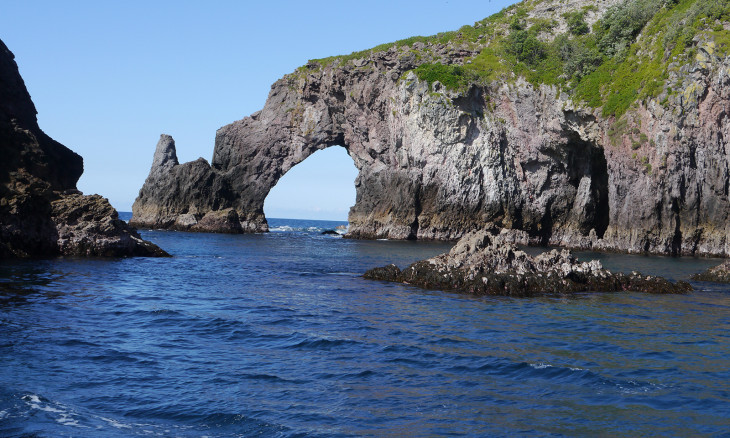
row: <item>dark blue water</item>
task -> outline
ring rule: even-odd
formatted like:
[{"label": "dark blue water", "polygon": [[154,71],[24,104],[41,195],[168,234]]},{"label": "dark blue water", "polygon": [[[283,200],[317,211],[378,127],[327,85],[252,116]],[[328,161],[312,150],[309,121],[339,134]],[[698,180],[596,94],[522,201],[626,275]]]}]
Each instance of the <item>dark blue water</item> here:
[{"label": "dark blue water", "polygon": [[[480,298],[369,281],[358,277],[367,268],[393,262],[402,265],[447,250],[448,244],[350,240],[318,234],[333,223],[270,220],[274,232],[260,235],[223,235],[149,231],[142,234],[176,256],[170,259],[12,261],[0,263],[0,436],[72,437],[123,436],[444,436],[730,436],[730,288],[694,282],[697,291],[687,295],[661,296],[627,293],[536,299]],[[601,255],[608,268],[658,273],[680,280],[719,261]]]}]

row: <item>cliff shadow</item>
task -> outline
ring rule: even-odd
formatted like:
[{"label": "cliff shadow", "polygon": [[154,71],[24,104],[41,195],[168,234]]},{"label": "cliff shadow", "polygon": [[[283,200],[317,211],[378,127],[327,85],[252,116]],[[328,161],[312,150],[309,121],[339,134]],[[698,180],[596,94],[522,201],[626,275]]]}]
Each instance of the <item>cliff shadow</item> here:
[{"label": "cliff shadow", "polygon": [[576,238],[580,236],[589,237],[594,233],[597,239],[603,238],[609,225],[610,216],[609,205],[609,179],[608,166],[604,150],[593,142],[583,139],[576,131],[568,131],[564,142],[542,151],[543,156],[542,160],[534,160],[523,164],[523,169],[530,174],[537,175],[536,180],[541,186],[534,196],[530,194],[528,198],[532,204],[528,210],[531,214],[520,218],[525,221],[519,223],[530,235],[531,241],[539,245],[560,244],[565,237]]},{"label": "cliff shadow", "polygon": [[568,175],[569,182],[576,190],[576,194],[571,215],[579,230],[584,236],[588,236],[591,230],[595,230],[596,235],[599,239],[603,237],[609,225],[609,179],[607,162],[603,148],[590,141],[583,140],[576,131],[572,131],[569,136],[568,142],[566,146],[567,152],[566,170]]}]

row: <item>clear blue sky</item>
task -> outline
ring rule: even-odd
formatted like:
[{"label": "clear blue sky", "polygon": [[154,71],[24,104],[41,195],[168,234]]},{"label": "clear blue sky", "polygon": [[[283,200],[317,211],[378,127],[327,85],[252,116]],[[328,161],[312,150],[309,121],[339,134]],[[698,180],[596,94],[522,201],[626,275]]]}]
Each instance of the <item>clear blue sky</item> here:
[{"label": "clear blue sky", "polygon": [[[0,7],[0,37],[15,55],[21,73],[38,110],[40,126],[45,132],[84,157],[85,170],[78,187],[87,194],[98,193],[108,198],[117,209],[128,212],[147,174],[160,133],[174,136],[181,162],[211,157],[216,129],[261,109],[273,82],[310,59],[343,54],[415,35],[429,35],[458,28],[491,15],[516,1],[511,0],[453,1],[294,1],[260,2],[228,1],[21,1],[5,0]],[[354,204],[354,166],[342,148],[317,153],[285,175],[266,201],[266,214],[271,217],[292,217],[345,219],[350,205]]]}]

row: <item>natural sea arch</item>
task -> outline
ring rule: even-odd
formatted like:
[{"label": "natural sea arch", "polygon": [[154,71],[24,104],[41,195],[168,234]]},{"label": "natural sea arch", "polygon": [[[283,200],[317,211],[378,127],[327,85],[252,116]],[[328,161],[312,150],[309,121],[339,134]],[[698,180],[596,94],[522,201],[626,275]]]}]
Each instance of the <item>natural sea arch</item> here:
[{"label": "natural sea arch", "polygon": [[[617,131],[616,121],[565,100],[558,87],[534,86],[519,78],[456,92],[420,79],[413,71],[424,61],[405,48],[395,45],[384,51],[371,51],[362,57],[314,61],[273,83],[263,109],[216,131],[214,154],[210,163],[202,159],[180,165],[164,141],[133,209],[135,226],[221,232],[262,232],[268,229],[264,211],[265,199],[281,177],[316,151],[338,145],[345,147],[359,172],[355,182],[356,200],[348,215],[350,238],[428,239],[449,240],[489,224],[518,231],[522,241],[597,249],[674,254],[728,255],[728,210],[727,186],[726,140],[730,135],[726,119],[730,88],[719,67],[708,74],[697,72],[698,87],[688,106],[677,101],[681,116],[652,105],[632,111],[631,129]],[[467,49],[428,54],[456,65],[473,56]],[[651,141],[635,141],[642,134]]]},{"label": "natural sea arch", "polygon": [[315,152],[286,172],[269,192],[264,201],[264,213],[266,218],[284,218],[334,220],[347,220],[348,211],[355,202],[355,181],[358,171],[344,147],[333,146]]}]

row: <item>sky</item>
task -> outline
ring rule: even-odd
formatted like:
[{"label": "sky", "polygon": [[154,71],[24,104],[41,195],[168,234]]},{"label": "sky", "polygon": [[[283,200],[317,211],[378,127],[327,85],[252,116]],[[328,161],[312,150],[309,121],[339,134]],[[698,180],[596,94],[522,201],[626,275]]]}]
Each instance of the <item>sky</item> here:
[{"label": "sky", "polygon": [[[85,169],[77,187],[87,194],[103,194],[119,211],[129,211],[149,171],[156,143],[162,133],[174,136],[180,162],[212,157],[216,129],[262,109],[272,83],[311,59],[349,53],[415,35],[430,35],[474,23],[516,2],[512,0],[418,1],[292,1],[262,2],[230,1],[66,1],[3,0],[0,6],[0,37],[15,55],[21,73],[37,109],[40,126],[47,134],[83,156]],[[355,200],[354,180],[357,173],[344,148],[332,148],[316,153],[284,175],[265,202],[266,216],[346,220],[348,210]]]}]

